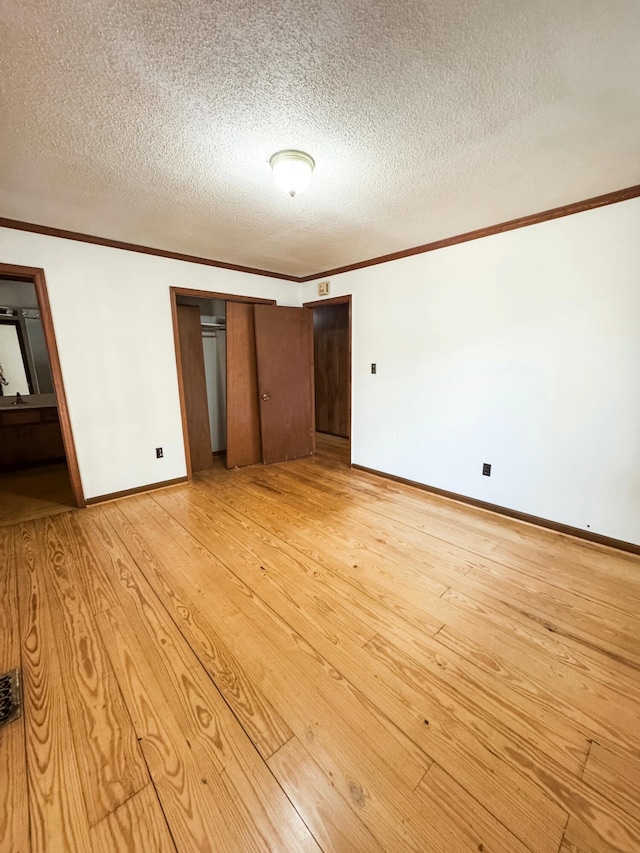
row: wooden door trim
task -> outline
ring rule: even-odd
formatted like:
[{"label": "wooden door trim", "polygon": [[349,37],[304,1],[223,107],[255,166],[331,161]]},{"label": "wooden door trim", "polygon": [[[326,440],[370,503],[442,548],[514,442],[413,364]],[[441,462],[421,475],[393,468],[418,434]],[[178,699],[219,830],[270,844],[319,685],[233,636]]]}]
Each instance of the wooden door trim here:
[{"label": "wooden door trim", "polygon": [[180,342],[177,301],[176,297],[177,293],[171,287],[171,308],[173,333],[177,372],[180,408],[185,456],[187,480],[192,480],[193,476],[191,461],[191,452],[188,431],[186,408],[186,403],[183,378],[183,369]]},{"label": "wooden door trim", "polygon": [[303,303],[302,307],[309,308],[313,308],[331,305],[350,303],[352,298],[351,295],[343,295],[345,296],[340,296]]},{"label": "wooden door trim", "polygon": [[191,461],[191,452],[188,433],[185,396],[183,378],[183,368],[180,347],[179,327],[178,323],[177,298],[181,296],[204,299],[216,299],[225,301],[275,305],[277,300],[211,291],[197,290],[185,288],[170,286],[170,299],[178,384],[181,419],[187,476],[187,481],[191,481],[193,477]]},{"label": "wooden door trim", "polygon": [[170,292],[176,296],[181,296],[190,297],[198,299],[215,299],[224,301],[243,302],[248,302],[258,304],[276,304],[276,300],[213,291],[199,290],[170,286]]},{"label": "wooden door trim", "polygon": [[[351,466],[352,428],[352,294],[345,295],[303,303],[303,307],[311,309],[317,308],[329,305],[348,304],[348,359],[349,363],[348,384],[348,409],[349,431],[349,463]],[[314,394],[314,419],[315,417],[315,392]]]},{"label": "wooden door trim", "polygon": [[0,263],[0,277],[29,282],[34,284],[46,341],[58,411],[58,414],[73,495],[77,507],[82,508],[86,506],[73,435],[53,322],[44,270],[39,268]]},{"label": "wooden door trim", "polygon": [[[311,421],[313,426],[312,439],[312,455],[316,453],[316,432],[315,428],[316,422],[315,395],[315,355],[314,336],[313,317],[312,315],[310,321],[311,329],[311,333],[309,337],[310,351],[309,356],[311,380],[310,385],[311,409]],[[349,416],[350,418],[350,409]]]}]

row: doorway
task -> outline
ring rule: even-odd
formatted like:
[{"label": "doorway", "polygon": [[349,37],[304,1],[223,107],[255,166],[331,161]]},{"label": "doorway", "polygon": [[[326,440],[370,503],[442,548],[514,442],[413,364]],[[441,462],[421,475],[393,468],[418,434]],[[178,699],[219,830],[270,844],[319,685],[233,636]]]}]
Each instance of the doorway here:
[{"label": "doorway", "polygon": [[312,311],[313,317],[315,407],[315,427],[324,448],[331,448],[350,462],[351,424],[351,295],[305,303],[304,307]]},{"label": "doorway", "polygon": [[192,471],[197,472],[210,468],[225,455],[227,447],[226,442],[226,301],[218,299],[187,296],[180,294],[176,296],[176,312],[179,335],[180,359],[183,368],[182,383]]},{"label": "doorway", "polygon": [[11,524],[85,505],[69,417],[43,270],[0,263],[0,525]]}]

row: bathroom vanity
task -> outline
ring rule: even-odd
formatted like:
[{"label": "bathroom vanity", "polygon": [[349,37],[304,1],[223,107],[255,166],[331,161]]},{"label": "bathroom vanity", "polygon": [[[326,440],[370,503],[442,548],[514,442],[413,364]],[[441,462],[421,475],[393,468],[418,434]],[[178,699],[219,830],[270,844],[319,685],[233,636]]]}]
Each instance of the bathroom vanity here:
[{"label": "bathroom vanity", "polygon": [[56,404],[42,405],[35,403],[28,403],[20,406],[10,405],[0,406],[0,470],[60,461],[64,460],[65,454]]}]

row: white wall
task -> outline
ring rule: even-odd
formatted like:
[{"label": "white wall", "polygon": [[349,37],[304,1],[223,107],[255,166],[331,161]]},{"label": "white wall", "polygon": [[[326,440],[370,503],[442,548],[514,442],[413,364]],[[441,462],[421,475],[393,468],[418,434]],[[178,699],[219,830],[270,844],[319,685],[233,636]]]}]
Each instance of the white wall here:
[{"label": "white wall", "polygon": [[[84,492],[88,498],[180,477],[186,474],[169,294],[169,286],[175,286],[276,299],[280,305],[298,304],[299,287],[289,282],[40,235],[0,228],[0,262],[44,268]],[[164,459],[155,460],[155,447],[164,447]]]},{"label": "white wall", "polygon": [[[614,205],[409,258],[332,277],[330,296],[352,293],[353,374],[352,457],[354,463],[629,542],[640,543],[640,198]],[[302,301],[318,299],[316,283],[302,285]],[[493,465],[491,478],[481,476],[483,461]],[[370,375],[370,362],[377,363],[377,375]]]}]

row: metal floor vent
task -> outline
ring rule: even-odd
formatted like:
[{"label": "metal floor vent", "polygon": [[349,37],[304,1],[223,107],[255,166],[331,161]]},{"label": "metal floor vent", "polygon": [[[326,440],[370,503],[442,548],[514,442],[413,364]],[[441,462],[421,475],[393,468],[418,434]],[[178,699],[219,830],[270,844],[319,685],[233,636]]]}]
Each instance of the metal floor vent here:
[{"label": "metal floor vent", "polygon": [[0,676],[0,727],[11,722],[19,717],[21,712],[21,699],[19,670],[16,669]]}]

